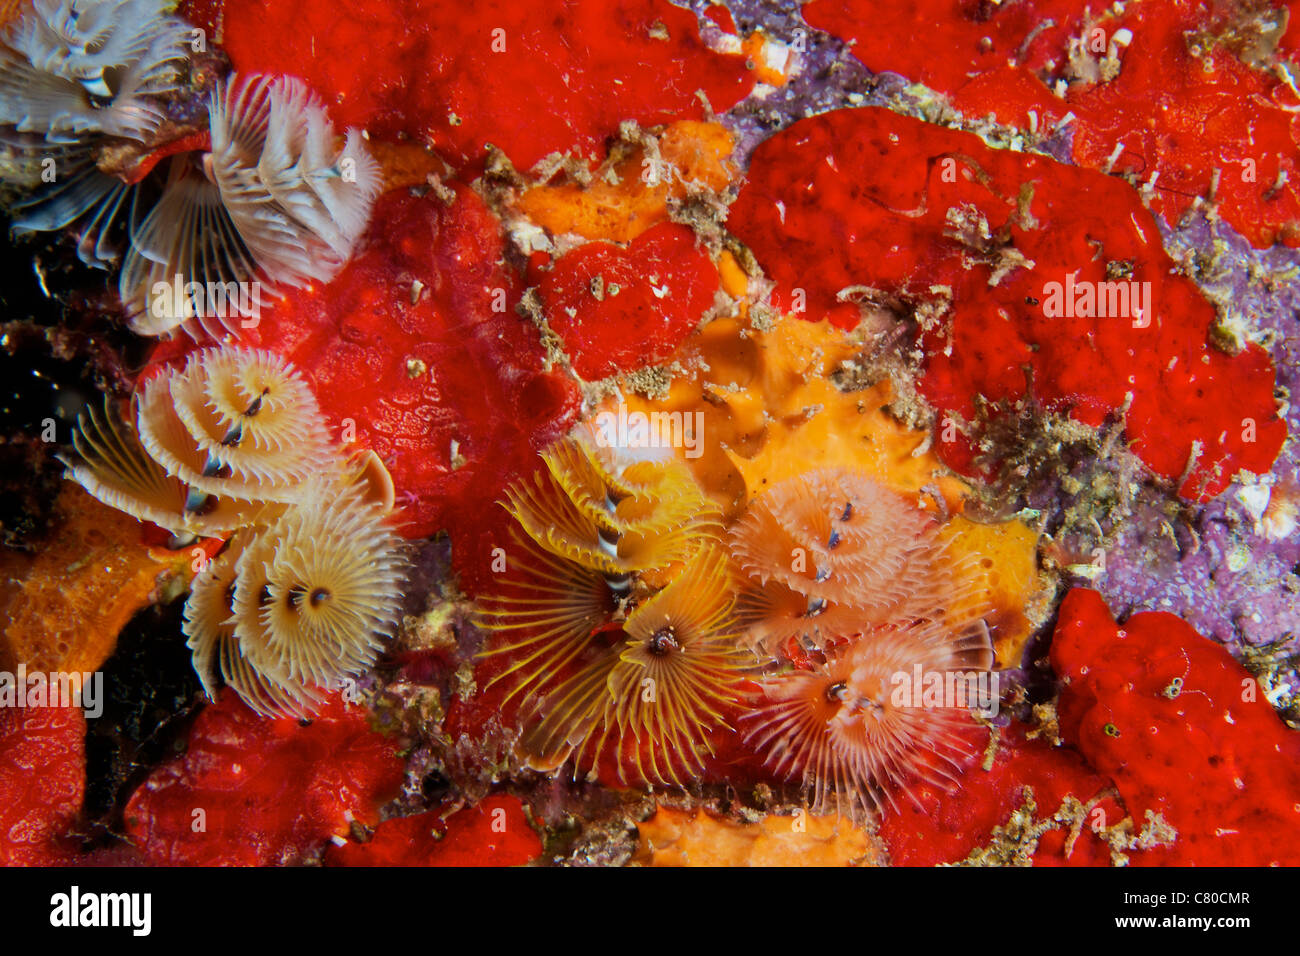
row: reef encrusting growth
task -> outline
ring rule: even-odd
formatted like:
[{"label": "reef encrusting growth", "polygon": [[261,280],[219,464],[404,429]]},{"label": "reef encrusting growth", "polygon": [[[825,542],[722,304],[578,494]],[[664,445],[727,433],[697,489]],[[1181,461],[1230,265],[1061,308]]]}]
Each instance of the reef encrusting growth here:
[{"label": "reef encrusting growth", "polygon": [[[1294,736],[1271,712],[1295,717],[1296,472],[1291,372],[1295,260],[1296,220],[1293,30],[1273,8],[1149,0],[1096,14],[1027,0],[963,19],[933,0],[889,10],[863,0],[791,4],[573,0],[541,8],[365,2],[355,23],[327,8],[251,0],[181,5],[228,52],[197,53],[167,6],[141,0],[0,3],[13,71],[46,68],[70,121],[17,130],[45,102],[8,88],[0,170],[27,226],[51,229],[19,266],[59,316],[7,325],[5,342],[29,392],[73,380],[27,361],[35,338],[94,389],[136,394],[134,406],[88,417],[69,467],[102,498],[156,518],[177,536],[230,536],[186,551],[147,547],[159,537],[66,486],[49,532],[5,551],[1,662],[98,668],[133,609],[168,600],[196,573],[187,607],[154,624],[164,642],[184,631],[207,690],[234,687],[206,706],[186,681],[172,724],[199,710],[183,756],[161,762],[129,800],[117,862],[581,863],[666,862],[779,858],[938,863],[1284,862],[1294,857]],[[80,715],[0,713],[0,860],[85,862],[83,780],[99,774]],[[539,479],[535,454],[573,426],[582,410],[705,417],[683,460],[594,448],[591,468],[552,445]],[[319,415],[285,377],[208,392],[223,371],[180,367],[197,347],[171,330],[271,345],[311,376]],[[416,545],[399,641],[377,653],[390,624],[366,602],[391,590],[386,512],[399,493]],[[97,281],[67,271],[73,250],[100,266],[127,259],[118,287],[133,329],[169,337],[141,367]],[[978,728],[955,702],[983,677],[1003,679],[1002,713]],[[1068,275],[1114,297],[1061,315],[1046,293]],[[320,423],[347,420],[375,453],[344,462]],[[1247,645],[1250,674],[1172,616],[1126,615],[1143,606],[1174,610],[1204,636]],[[48,462],[49,439],[10,414],[5,443]],[[257,306],[226,288],[243,281],[282,296],[258,321]],[[1093,581],[1109,606],[1077,589],[1057,606],[1071,576]],[[910,666],[919,707],[892,697]],[[213,806],[206,837],[190,828],[193,806]],[[595,784],[551,780],[565,760]],[[57,181],[40,184],[38,157],[55,159]],[[109,666],[134,669],[129,639]],[[903,43],[923,21],[932,46]],[[1209,125],[1196,104],[1227,103]]]}]

